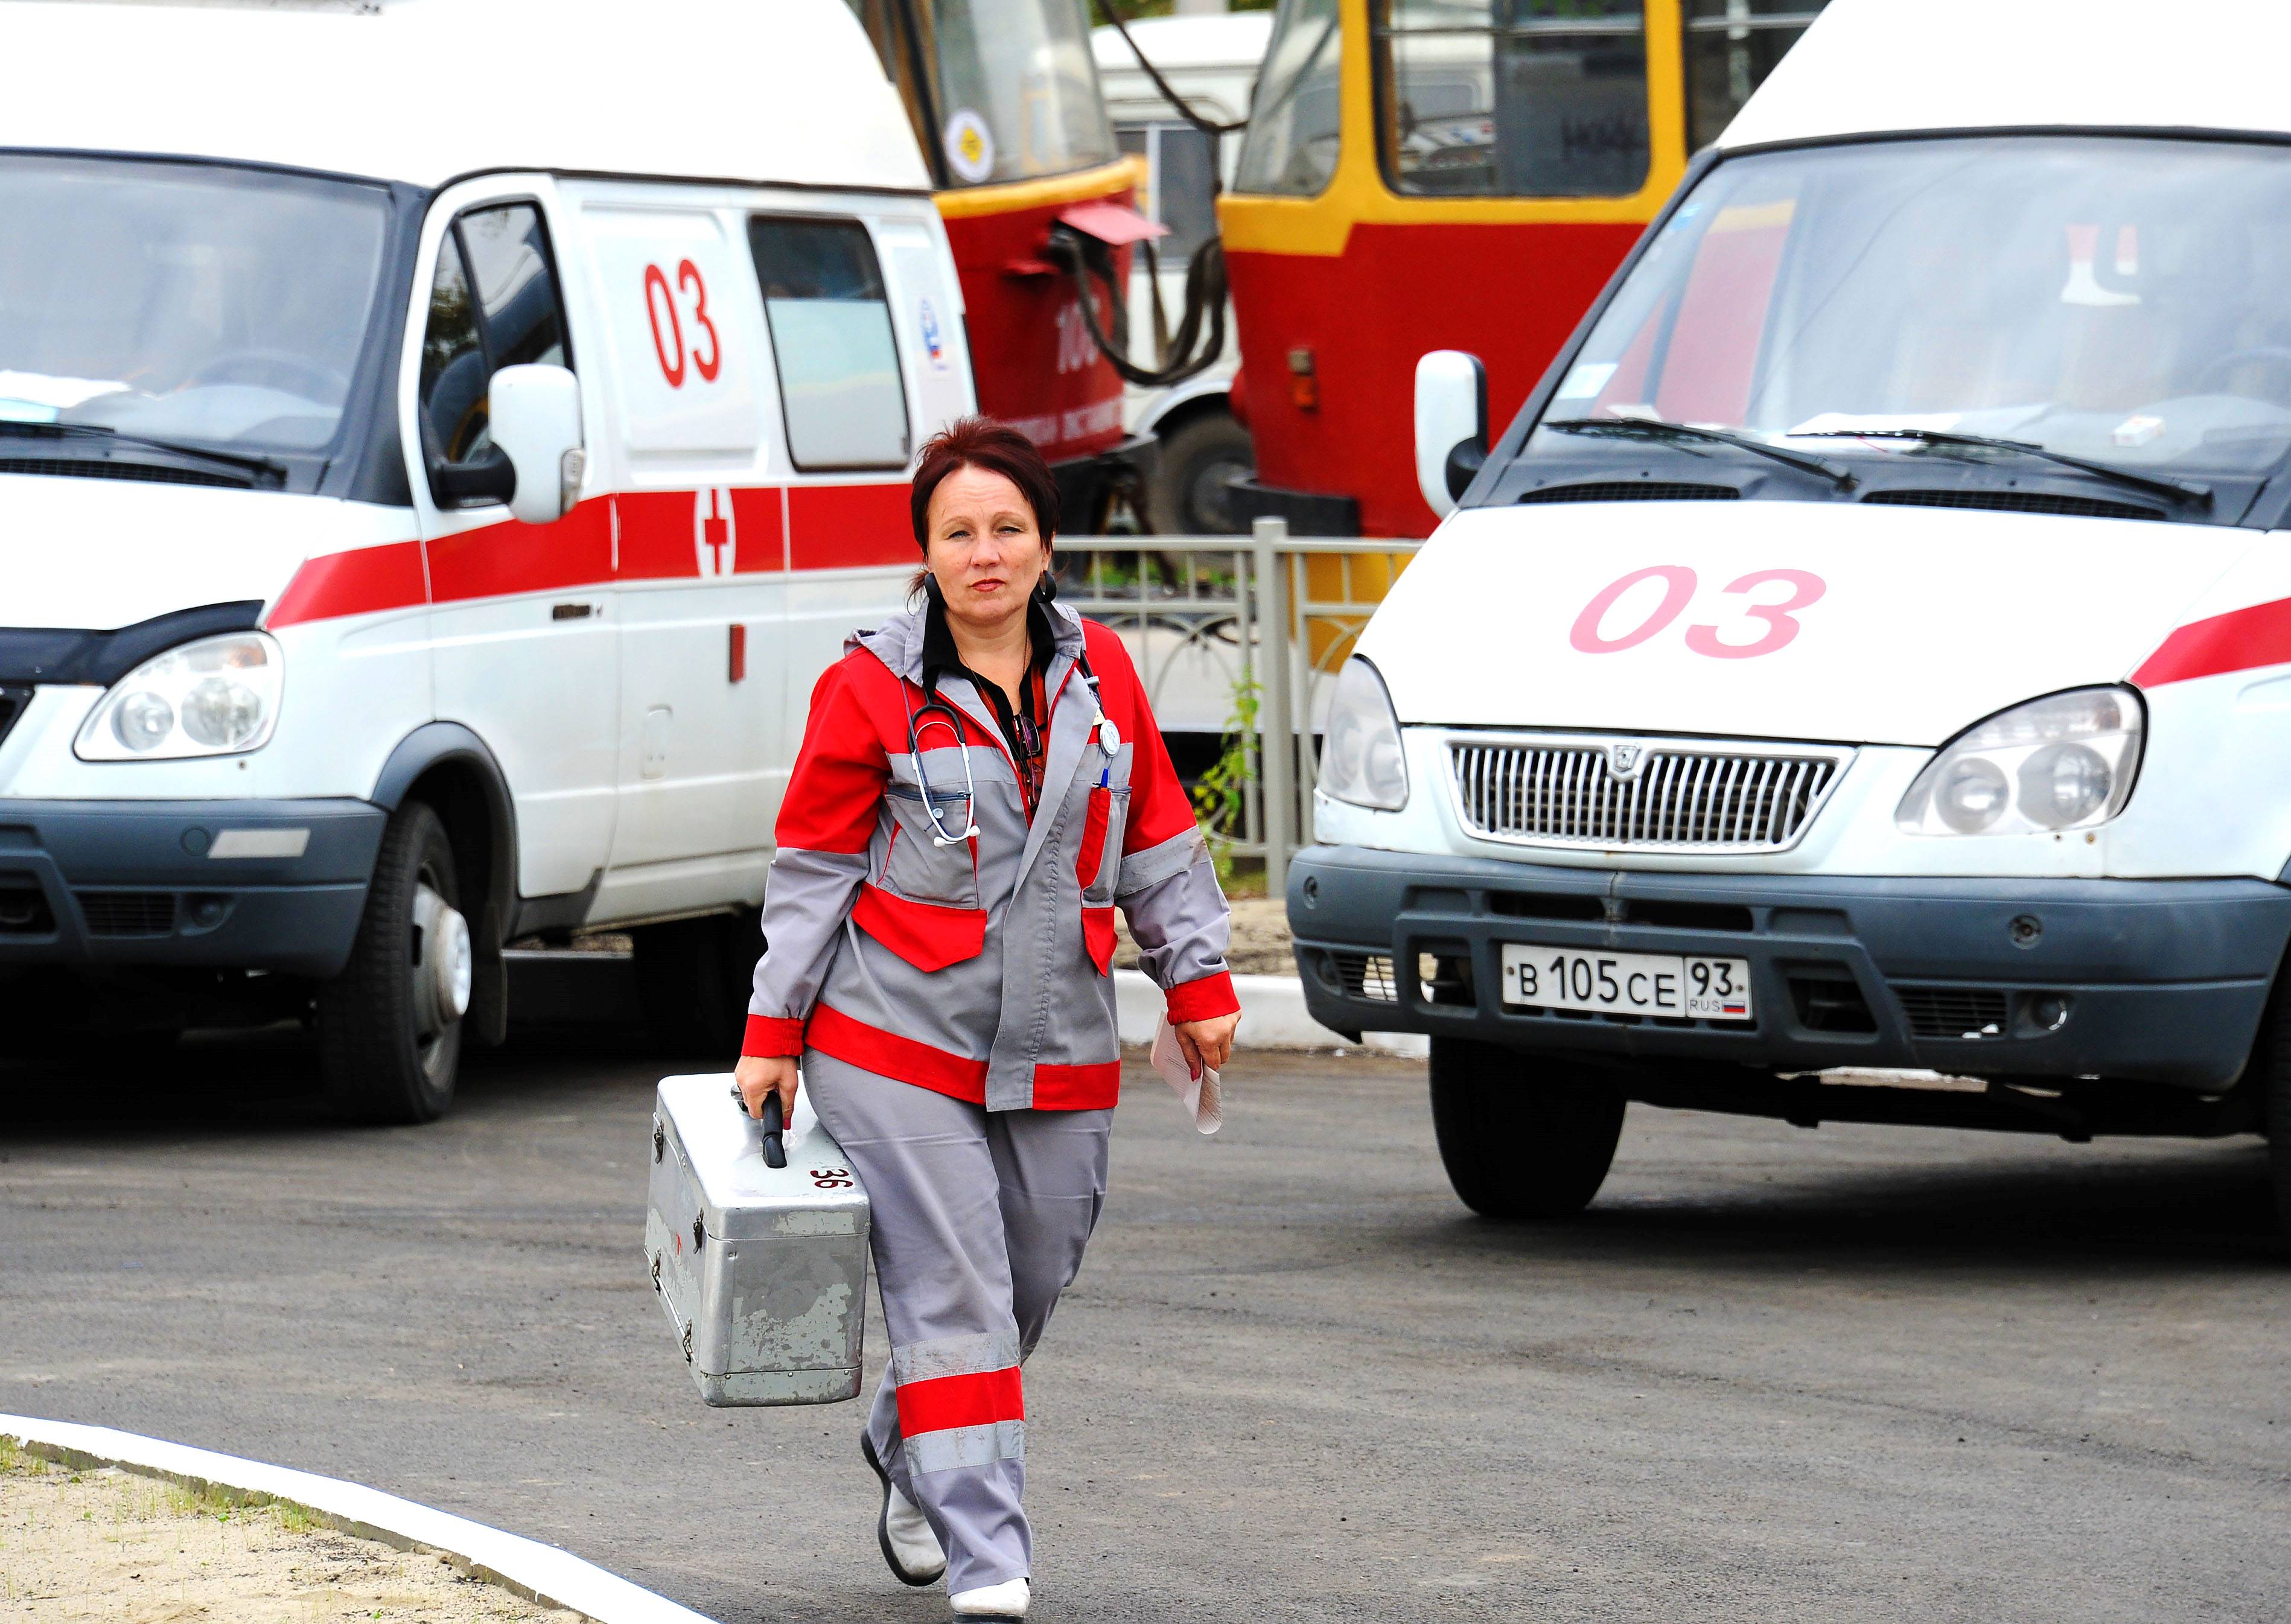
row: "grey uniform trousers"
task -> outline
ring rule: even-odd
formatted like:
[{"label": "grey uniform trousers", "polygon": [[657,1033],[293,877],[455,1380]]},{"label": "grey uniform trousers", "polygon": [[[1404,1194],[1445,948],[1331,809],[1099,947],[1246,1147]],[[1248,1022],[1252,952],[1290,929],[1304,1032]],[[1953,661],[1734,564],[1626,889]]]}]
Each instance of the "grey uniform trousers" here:
[{"label": "grey uniform trousers", "polygon": [[1032,1572],[1031,1532],[1023,1508],[1025,1425],[1019,1366],[1038,1342],[1061,1292],[1074,1279],[1104,1200],[1112,1110],[996,1112],[808,1050],[802,1059],[803,1085],[812,1106],[859,1174],[870,1200],[872,1253],[892,1355],[866,1423],[867,1435],[897,1485],[927,1515],[946,1552],[950,1593],[994,1584]]}]

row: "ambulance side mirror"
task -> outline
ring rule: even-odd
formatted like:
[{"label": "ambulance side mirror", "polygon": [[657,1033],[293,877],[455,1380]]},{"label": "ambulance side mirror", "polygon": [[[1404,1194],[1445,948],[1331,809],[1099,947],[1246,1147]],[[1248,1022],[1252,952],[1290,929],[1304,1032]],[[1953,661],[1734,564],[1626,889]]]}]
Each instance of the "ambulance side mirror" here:
[{"label": "ambulance side mirror", "polygon": [[575,374],[566,367],[546,365],[519,365],[502,367],[491,379],[488,406],[490,439],[506,456],[515,474],[514,488],[506,498],[515,518],[530,524],[547,524],[562,518],[579,500],[584,461],[579,387]]},{"label": "ambulance side mirror", "polygon": [[1459,350],[1436,350],[1422,356],[1416,366],[1414,391],[1415,456],[1419,487],[1427,504],[1443,519],[1454,510],[1456,502],[1485,460],[1489,446],[1485,374],[1478,357]]}]

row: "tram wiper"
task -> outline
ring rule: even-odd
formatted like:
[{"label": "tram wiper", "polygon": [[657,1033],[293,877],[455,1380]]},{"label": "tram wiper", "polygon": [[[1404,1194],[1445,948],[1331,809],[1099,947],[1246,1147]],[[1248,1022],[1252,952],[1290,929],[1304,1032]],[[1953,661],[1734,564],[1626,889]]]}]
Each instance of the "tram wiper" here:
[{"label": "tram wiper", "polygon": [[283,484],[287,471],[283,464],[267,457],[226,452],[114,429],[106,425],[58,422],[36,422],[0,418],[0,436],[52,439],[92,438],[123,446],[134,446],[199,460],[237,470],[260,479]]},{"label": "tram wiper", "polygon": [[1651,418],[1628,417],[1547,420],[1538,426],[1557,431],[1629,438],[1646,438],[1675,443],[1689,439],[1724,445],[1762,456],[1826,479],[1838,491],[1851,491],[1859,483],[1854,473],[1826,459],[1775,446],[1750,435]]},{"label": "tram wiper", "polygon": [[1853,438],[1874,439],[1906,439],[1937,447],[1958,447],[2006,451],[2033,456],[2129,487],[2200,508],[2209,508],[2213,498],[2212,486],[2197,482],[2147,474],[2056,451],[2037,443],[1993,437],[1915,428],[1828,429],[1794,434],[1791,438]]}]

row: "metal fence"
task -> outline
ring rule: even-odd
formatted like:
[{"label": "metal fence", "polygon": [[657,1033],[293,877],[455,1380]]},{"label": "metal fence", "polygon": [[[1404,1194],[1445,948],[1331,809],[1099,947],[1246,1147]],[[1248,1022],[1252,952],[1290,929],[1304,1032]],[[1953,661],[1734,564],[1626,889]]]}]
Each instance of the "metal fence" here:
[{"label": "metal fence", "polygon": [[1123,635],[1164,731],[1249,735],[1250,773],[1233,849],[1265,861],[1268,895],[1282,894],[1289,856],[1312,838],[1311,786],[1317,770],[1317,738],[1328,679],[1339,668],[1376,604],[1422,543],[1411,540],[1291,537],[1281,519],[1258,519],[1250,536],[1103,535],[1058,538],[1060,599]]}]

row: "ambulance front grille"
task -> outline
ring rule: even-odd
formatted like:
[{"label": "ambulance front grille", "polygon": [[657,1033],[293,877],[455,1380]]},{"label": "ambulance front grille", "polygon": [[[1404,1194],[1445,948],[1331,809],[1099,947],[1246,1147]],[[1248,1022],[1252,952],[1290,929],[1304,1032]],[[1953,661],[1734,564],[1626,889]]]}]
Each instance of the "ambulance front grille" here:
[{"label": "ambulance front grille", "polygon": [[1496,743],[1455,737],[1450,743],[1451,784],[1459,816],[1467,831],[1482,838],[1519,844],[1750,854],[1787,849],[1800,839],[1852,761],[1853,751],[1816,746],[1539,736]]}]

